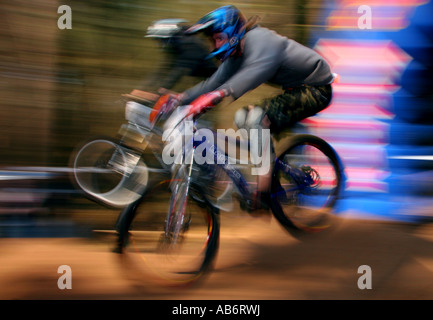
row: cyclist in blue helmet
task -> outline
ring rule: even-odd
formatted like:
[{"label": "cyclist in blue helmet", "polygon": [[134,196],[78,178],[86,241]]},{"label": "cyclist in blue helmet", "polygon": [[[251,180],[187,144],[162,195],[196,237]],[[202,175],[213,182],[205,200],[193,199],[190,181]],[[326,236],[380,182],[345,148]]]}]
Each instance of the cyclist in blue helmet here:
[{"label": "cyclist in blue helmet", "polygon": [[[269,83],[279,85],[283,92],[272,98],[267,99],[256,105],[242,108],[235,113],[235,122],[238,127],[247,129],[256,128],[270,129],[271,134],[276,134],[291,127],[296,123],[325,109],[331,103],[333,75],[327,62],[315,51],[297,42],[258,25],[255,19],[246,20],[240,11],[235,7],[230,5],[221,7],[207,14],[185,32],[191,34],[201,31],[210,36],[216,48],[209,57],[216,57],[222,61],[216,72],[209,78],[199,83],[176,97],[180,103],[191,105],[191,113],[200,113],[206,108],[219,102],[225,97],[237,99],[249,91],[264,83]],[[255,194],[255,208],[267,208],[270,199],[269,192],[271,177],[271,169],[268,173],[258,178],[258,188]]]},{"label": "cyclist in blue helmet", "polygon": [[222,33],[227,36],[228,41],[224,41],[221,45],[217,45],[214,51],[209,54],[208,58],[215,57],[222,61],[226,60],[235,50],[239,44],[246,31],[246,20],[239,10],[233,6],[224,6],[207,14],[194,25],[185,32],[191,34],[201,31],[205,31],[210,37],[214,34]]}]

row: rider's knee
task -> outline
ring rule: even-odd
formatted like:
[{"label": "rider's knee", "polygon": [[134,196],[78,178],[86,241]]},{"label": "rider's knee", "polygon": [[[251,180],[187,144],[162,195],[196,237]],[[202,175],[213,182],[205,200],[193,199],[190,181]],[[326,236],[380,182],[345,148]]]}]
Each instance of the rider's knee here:
[{"label": "rider's knee", "polygon": [[246,120],[248,113],[248,109],[247,107],[243,107],[243,108],[237,110],[234,116],[234,122],[238,129],[240,129],[245,128]]},{"label": "rider's knee", "polygon": [[260,107],[256,106],[250,110],[247,117],[246,122],[247,127],[252,128],[257,128],[261,127],[262,123],[262,120],[264,116],[264,110]]},{"label": "rider's knee", "polygon": [[251,108],[245,107],[238,110],[235,114],[234,121],[236,125],[239,129],[243,128],[248,130],[253,128],[257,128],[261,127],[263,119],[265,115],[265,111],[260,107],[256,106]]}]

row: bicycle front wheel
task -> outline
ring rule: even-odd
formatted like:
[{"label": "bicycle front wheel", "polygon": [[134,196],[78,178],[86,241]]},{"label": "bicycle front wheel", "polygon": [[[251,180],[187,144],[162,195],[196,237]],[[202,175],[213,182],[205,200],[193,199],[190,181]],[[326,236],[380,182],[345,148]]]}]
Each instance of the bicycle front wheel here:
[{"label": "bicycle front wheel", "polygon": [[271,205],[272,211],[277,220],[293,235],[299,235],[297,231],[314,232],[329,228],[332,224],[332,211],[343,189],[344,177],[343,167],[335,150],[325,141],[318,137],[310,135],[298,135],[293,137],[289,147],[278,157],[273,170],[272,187],[272,198]]},{"label": "bicycle front wheel", "polygon": [[157,188],[152,192],[131,208],[133,217],[129,228],[128,239],[125,243],[124,253],[129,257],[128,261],[135,264],[135,268],[143,271],[142,276],[149,275],[155,279],[169,285],[187,285],[201,278],[211,267],[217,253],[219,241],[219,223],[218,216],[212,207],[196,201],[189,197],[186,181],[181,180],[173,184],[172,191],[167,188]]},{"label": "bicycle front wheel", "polygon": [[141,156],[134,151],[118,144],[118,143],[106,138],[99,138],[90,140],[82,144],[73,155],[71,161],[73,171],[73,175],[72,179],[81,190],[92,199],[112,207],[123,207],[133,202],[139,198],[146,187],[148,182],[148,168],[141,158]]}]

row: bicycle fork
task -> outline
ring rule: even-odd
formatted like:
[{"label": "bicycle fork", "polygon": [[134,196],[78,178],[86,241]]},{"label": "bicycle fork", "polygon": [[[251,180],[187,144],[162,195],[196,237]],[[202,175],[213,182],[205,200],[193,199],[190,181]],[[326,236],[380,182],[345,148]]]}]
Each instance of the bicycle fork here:
[{"label": "bicycle fork", "polygon": [[[172,196],[165,228],[165,238],[170,239],[170,243],[174,245],[180,240],[181,234],[188,229],[190,221],[186,221],[186,211],[192,173],[193,163],[195,149],[193,147],[189,161],[185,161],[185,165],[189,165],[188,170],[183,170],[183,167],[179,168],[176,177],[173,181],[174,184],[172,192]],[[182,177],[183,173],[187,176]]]}]

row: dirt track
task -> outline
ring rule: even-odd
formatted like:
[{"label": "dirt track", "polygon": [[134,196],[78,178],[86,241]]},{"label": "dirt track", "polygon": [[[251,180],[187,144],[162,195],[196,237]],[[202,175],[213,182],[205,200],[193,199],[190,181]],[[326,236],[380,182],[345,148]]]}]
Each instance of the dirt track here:
[{"label": "dirt track", "polygon": [[[203,299],[218,300],[237,299],[241,300],[340,299],[433,299],[433,229],[431,225],[418,226],[365,220],[343,219],[338,227],[330,233],[317,234],[300,241],[287,234],[274,219],[263,217],[256,218],[246,215],[222,217],[221,245],[215,269],[201,284],[191,288],[162,288],[147,279],[137,280],[123,268],[118,255],[111,252],[112,240],[110,236],[91,239],[52,238],[48,239],[0,239],[0,299],[90,299],[199,300]],[[60,290],[56,284],[61,275],[56,271],[60,265],[69,265],[72,271],[72,289]],[[372,273],[372,289],[358,289],[358,268],[361,264],[370,266]]]}]

